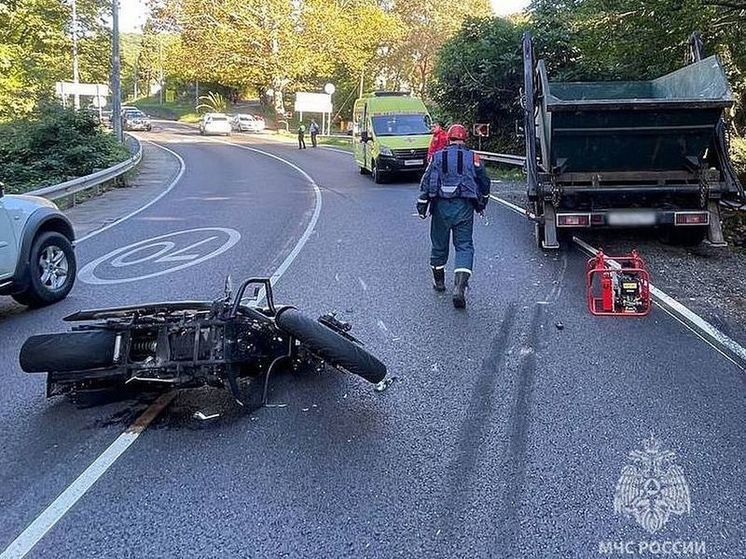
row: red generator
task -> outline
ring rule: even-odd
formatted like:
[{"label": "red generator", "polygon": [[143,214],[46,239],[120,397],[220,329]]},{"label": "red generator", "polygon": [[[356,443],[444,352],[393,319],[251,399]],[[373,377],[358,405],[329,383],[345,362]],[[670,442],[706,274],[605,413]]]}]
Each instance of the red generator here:
[{"label": "red generator", "polygon": [[645,316],[649,314],[652,306],[650,294],[650,277],[644,261],[634,249],[628,256],[607,256],[601,250],[587,262],[586,269],[587,299],[588,308],[593,315],[600,316]]}]

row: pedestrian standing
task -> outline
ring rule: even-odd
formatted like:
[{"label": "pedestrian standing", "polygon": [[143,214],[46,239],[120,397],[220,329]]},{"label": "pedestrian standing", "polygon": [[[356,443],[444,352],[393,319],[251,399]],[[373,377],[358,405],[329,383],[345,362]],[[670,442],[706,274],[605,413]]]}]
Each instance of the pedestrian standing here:
[{"label": "pedestrian standing", "polygon": [[427,159],[430,163],[434,154],[448,146],[448,135],[439,122],[435,121],[432,127],[432,136],[428,151]]},{"label": "pedestrian standing", "polygon": [[300,122],[297,130],[298,138],[299,149],[306,149],[305,139],[304,139],[306,128],[305,124],[302,123],[304,122]]},{"label": "pedestrian standing", "polygon": [[317,148],[317,136],[319,131],[319,127],[315,120],[312,119],[309,126],[309,130],[311,138],[312,143],[312,147]]},{"label": "pedestrian standing", "polygon": [[474,212],[482,213],[487,206],[490,190],[490,181],[477,154],[465,147],[467,132],[462,124],[454,124],[447,130],[449,145],[434,155],[423,176],[420,185],[420,195],[417,201],[417,210],[422,220],[431,215],[431,240],[432,246],[430,262],[433,276],[433,286],[436,291],[445,291],[445,267],[448,259],[450,239],[452,234],[455,257],[453,303],[456,308],[464,308],[466,304],[466,291],[473,268],[474,251],[473,238]]}]

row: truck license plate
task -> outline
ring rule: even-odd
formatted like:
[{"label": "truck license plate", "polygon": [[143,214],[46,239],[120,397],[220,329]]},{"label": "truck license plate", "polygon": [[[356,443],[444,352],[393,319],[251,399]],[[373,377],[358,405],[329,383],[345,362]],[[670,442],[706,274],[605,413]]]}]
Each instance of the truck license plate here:
[{"label": "truck license plate", "polygon": [[415,160],[405,160],[404,163],[405,166],[413,166],[420,165],[424,164],[422,159],[417,159]]},{"label": "truck license plate", "polygon": [[607,223],[611,226],[653,226],[656,222],[656,215],[654,212],[644,211],[622,211],[618,212],[609,212],[607,216]]}]

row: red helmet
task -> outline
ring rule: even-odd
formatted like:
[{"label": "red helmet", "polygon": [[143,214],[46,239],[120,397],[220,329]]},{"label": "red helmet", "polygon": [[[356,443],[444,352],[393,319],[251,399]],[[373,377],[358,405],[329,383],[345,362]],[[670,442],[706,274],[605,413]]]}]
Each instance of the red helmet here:
[{"label": "red helmet", "polygon": [[458,140],[465,141],[467,138],[467,131],[465,127],[461,124],[452,124],[448,130],[448,138],[451,140]]}]

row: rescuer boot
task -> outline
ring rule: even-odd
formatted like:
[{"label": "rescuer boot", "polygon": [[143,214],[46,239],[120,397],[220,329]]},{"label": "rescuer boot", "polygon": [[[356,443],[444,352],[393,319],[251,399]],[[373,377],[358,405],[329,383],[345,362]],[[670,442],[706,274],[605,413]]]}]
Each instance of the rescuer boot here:
[{"label": "rescuer boot", "polygon": [[464,271],[455,272],[453,299],[454,308],[465,308],[466,304],[466,290],[468,287],[468,281],[470,274]]},{"label": "rescuer boot", "polygon": [[445,271],[444,267],[432,267],[433,279],[433,289],[439,292],[442,292],[446,290],[445,281]]}]

